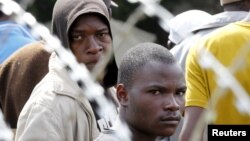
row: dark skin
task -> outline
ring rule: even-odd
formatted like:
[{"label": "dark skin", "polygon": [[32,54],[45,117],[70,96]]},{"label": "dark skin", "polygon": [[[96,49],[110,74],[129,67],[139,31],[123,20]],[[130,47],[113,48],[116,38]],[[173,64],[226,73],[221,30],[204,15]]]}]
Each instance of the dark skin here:
[{"label": "dark skin", "polygon": [[[179,141],[189,141],[191,138],[191,134],[192,136],[193,131],[196,127],[197,120],[198,121],[199,121],[201,116],[205,110],[205,109],[200,107],[190,106],[191,107],[186,107],[185,112],[185,116],[182,129],[179,137]],[[204,136],[201,136],[200,139],[202,141],[202,137]]]},{"label": "dark skin", "polygon": [[109,28],[108,27],[105,23],[100,17],[99,15],[95,14],[87,14],[80,16],[72,25],[69,33],[70,45],[72,51],[76,57],[78,62],[83,63],[86,65],[89,70],[92,70],[99,60],[102,55],[110,49],[112,49],[112,40],[110,34]]},{"label": "dark skin", "polygon": [[185,94],[186,87],[185,85],[184,76],[180,67],[176,64],[171,64],[171,65],[154,61],[148,63],[139,70],[134,73],[131,88],[127,88],[122,84],[117,84],[117,96],[121,106],[120,111],[120,118],[124,120],[128,125],[132,133],[132,141],[153,141],[159,136],[170,136],[174,133],[177,126],[180,120],[182,111],[184,106],[184,99],[183,95]]}]

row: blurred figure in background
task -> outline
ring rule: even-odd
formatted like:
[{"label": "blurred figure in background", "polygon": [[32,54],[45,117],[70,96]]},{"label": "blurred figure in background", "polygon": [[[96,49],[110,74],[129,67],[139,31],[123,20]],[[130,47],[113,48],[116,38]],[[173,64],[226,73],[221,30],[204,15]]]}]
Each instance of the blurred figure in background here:
[{"label": "blurred figure in background", "polygon": [[[190,137],[194,134],[194,130],[201,116],[206,110],[210,106],[214,107],[215,117],[211,124],[225,125],[229,124],[233,125],[238,124],[250,124],[249,107],[240,107],[239,103],[244,103],[238,99],[233,88],[226,85],[220,85],[221,82],[229,80],[218,80],[220,78],[215,72],[222,69],[218,67],[214,69],[206,68],[201,64],[201,59],[204,55],[200,52],[207,52],[214,56],[221,65],[229,69],[232,65],[237,57],[240,53],[245,53],[245,61],[241,63],[242,67],[233,68],[234,70],[232,75],[240,85],[246,94],[246,98],[240,97],[249,101],[250,88],[249,90],[250,84],[249,76],[250,68],[250,53],[242,50],[249,42],[250,32],[249,15],[246,20],[247,22],[243,21],[232,23],[215,31],[201,39],[192,47],[187,57],[186,66],[186,76],[187,90],[185,98],[185,111],[183,127],[180,136],[180,141],[192,141]],[[248,11],[250,7],[250,0],[221,0],[221,4],[223,5],[225,10],[243,10]],[[230,20],[230,15],[234,15],[234,19],[242,19],[247,12],[234,11],[232,12],[225,12]],[[213,98],[218,96],[217,94],[223,95],[223,98],[217,99],[219,101],[215,102]],[[203,140],[206,140],[208,134],[203,134],[201,129],[201,139],[203,135]],[[217,90],[224,90],[223,93],[215,93]],[[213,65],[217,62],[209,62]],[[206,58],[207,61],[212,61],[207,58]],[[230,81],[226,83],[233,83]]]},{"label": "blurred figure in background", "polygon": [[172,19],[170,20],[169,24],[170,30],[169,34],[168,47],[171,48],[170,52],[174,55],[177,60],[182,67],[185,72],[185,63],[186,57],[188,50],[187,46],[189,46],[195,41],[193,37],[194,33],[192,32],[195,30],[199,27],[209,22],[211,15],[208,13],[204,11],[198,10],[188,10],[177,15]]},{"label": "blurred figure in background", "polygon": [[34,37],[29,33],[29,30],[25,27],[16,23],[10,19],[10,17],[6,15],[1,11],[0,12],[0,64],[2,64],[9,56],[20,48],[29,43],[36,41]]},{"label": "blurred figure in background", "polygon": [[[250,6],[248,3],[249,0],[220,0],[220,3],[224,10],[225,11],[214,15],[210,17],[204,15],[207,18],[202,18],[203,17],[193,15],[193,16],[194,17],[190,16],[192,20],[188,20],[184,23],[191,26],[193,22],[200,21],[200,19],[204,19],[204,22],[201,21],[202,25],[191,28],[192,33],[195,35],[185,39],[185,42],[176,42],[178,45],[171,49],[171,52],[176,58],[183,68],[184,71],[185,69],[186,57],[188,53],[190,48],[201,38],[215,30],[228,24],[234,22],[239,21],[245,18],[250,8]],[[170,36],[169,40],[173,42],[175,42]],[[174,21],[172,25],[178,24],[177,25],[179,24],[175,22]],[[179,34],[183,31],[179,30]],[[190,23],[189,25],[187,21],[191,22]],[[171,34],[174,35],[176,34]]]},{"label": "blurred figure in background", "polygon": [[27,45],[21,48],[12,55],[5,61],[0,66],[0,105],[3,112],[4,117],[5,121],[9,124],[12,129],[15,130],[17,125],[17,120],[20,113],[24,105],[30,96],[31,93],[36,84],[48,73],[48,61],[51,54],[45,50],[43,42],[36,42]]},{"label": "blurred figure in background", "polygon": [[171,47],[171,48],[176,45],[179,44],[184,41],[187,37],[191,36],[193,31],[198,27],[208,22],[210,17],[212,15],[204,11],[195,9],[191,9],[193,10],[188,10],[181,13],[177,15],[169,21],[169,25],[168,23],[170,29],[169,34],[169,38],[168,36],[169,41],[168,42]]}]

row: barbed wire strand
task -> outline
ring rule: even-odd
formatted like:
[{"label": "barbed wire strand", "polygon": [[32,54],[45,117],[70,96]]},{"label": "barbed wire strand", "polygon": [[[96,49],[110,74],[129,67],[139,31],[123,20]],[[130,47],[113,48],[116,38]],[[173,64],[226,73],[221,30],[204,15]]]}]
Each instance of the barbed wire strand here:
[{"label": "barbed wire strand", "polygon": [[[221,80],[226,80],[222,82],[227,82],[225,87],[224,89],[220,88],[217,88],[213,93],[215,94],[211,97],[211,101],[215,102],[216,103],[222,97],[226,87],[227,88],[229,88],[233,91],[237,101],[236,106],[238,110],[249,115],[250,113],[250,108],[249,110],[250,104],[250,99],[247,93],[241,86],[237,80],[233,77],[234,71],[235,73],[238,69],[242,67],[242,62],[244,62],[244,57],[242,56],[246,56],[250,49],[249,48],[249,44],[247,44],[240,52],[237,56],[238,56],[233,63],[230,68],[226,68],[222,66],[218,60],[214,59],[215,58],[211,53],[207,52],[202,52],[201,51],[200,56],[202,56],[201,60],[207,60],[211,61],[210,66],[205,66],[212,68],[216,74],[216,75],[219,79],[217,80],[219,85],[221,85]],[[154,0],[127,0],[130,2],[139,2],[147,7],[143,12],[150,16],[156,15],[160,20],[160,24],[163,28],[164,30],[168,32],[169,31],[168,22],[171,18],[166,18],[171,16],[167,10],[163,10],[165,9],[160,5],[156,3],[161,1],[159,0],[157,2]],[[197,124],[194,131],[191,136],[191,141],[199,141],[202,135],[203,130],[205,126],[213,121],[214,121],[215,117],[216,117],[215,112],[215,107],[211,105],[209,105],[213,107],[208,108],[208,110],[202,114],[200,119]],[[222,69],[219,69],[224,71],[218,71],[218,67]],[[215,68],[215,63],[217,64]]]},{"label": "barbed wire strand", "polygon": [[[95,101],[98,105],[98,113],[101,117],[107,113],[110,113],[114,108],[114,104],[111,104],[104,95],[104,91],[102,87],[97,83],[96,83],[84,64],[79,64],[76,60],[75,56],[71,52],[69,49],[64,48],[61,44],[60,40],[54,36],[50,34],[50,31],[44,26],[36,21],[36,19],[29,13],[25,11],[15,2],[11,0],[8,1],[4,0],[0,0],[0,9],[7,15],[12,16],[17,23],[21,24],[26,25],[31,28],[31,31],[34,36],[39,37],[45,41],[45,46],[47,50],[51,52],[53,51],[57,53],[59,57],[59,59],[63,62],[64,66],[68,71],[70,76],[83,90],[83,94],[91,101]],[[126,141],[130,141],[129,130],[124,123],[120,129],[123,134],[116,134],[119,139]],[[103,65],[107,65],[104,62]],[[107,59],[110,58],[108,55]],[[107,54],[110,55],[110,53]],[[109,61],[104,61],[107,62]]]},{"label": "barbed wire strand", "polygon": [[123,24],[121,29],[125,29],[127,30],[123,30],[119,36],[120,37],[116,39],[117,44],[115,48],[116,49],[120,47],[126,39],[130,37],[129,35],[130,35],[134,28],[136,23],[141,20],[145,18],[145,15],[143,11],[142,10],[142,6],[138,6],[134,11]]},{"label": "barbed wire strand", "polygon": [[218,86],[212,93],[212,95],[210,101],[206,110],[201,116],[199,121],[198,121],[193,133],[191,137],[191,141],[199,141],[200,137],[202,136],[201,131],[203,131],[204,127],[215,120],[216,116],[217,116],[215,112],[216,108],[215,106],[219,101],[224,96],[228,93],[225,92],[230,88],[233,92],[234,96],[236,100],[235,106],[241,114],[245,114],[249,116],[250,116],[250,98],[248,94],[245,90],[235,78],[233,75],[241,68],[245,66],[244,62],[246,62],[244,58],[248,56],[250,52],[250,42],[249,42],[243,47],[242,47],[237,56],[232,63],[228,68],[224,67],[212,54],[203,48],[200,49],[198,53],[199,53],[200,60],[199,62],[203,68],[208,69],[212,69],[215,74],[217,77],[217,82]]},{"label": "barbed wire strand", "polygon": [[[201,51],[200,56],[202,56],[201,60],[209,60],[210,62],[210,66],[206,66],[213,69],[219,79],[217,80],[219,85],[223,84],[225,85],[223,89],[222,88],[218,88],[212,93],[214,93],[212,97],[211,96],[211,101],[215,102],[216,103],[222,97],[224,92],[225,92],[225,88],[227,88],[231,89],[234,93],[233,93],[236,98],[236,103],[235,103],[238,110],[242,112],[243,114],[247,114],[250,115],[250,100],[249,96],[245,90],[241,86],[239,82],[235,79],[233,75],[238,69],[242,67],[243,62],[245,61],[244,58],[249,53],[250,47],[249,49],[250,44],[249,43],[244,47],[243,47],[235,60],[229,68],[226,68],[221,65],[219,61],[215,59],[215,58],[211,53],[207,52],[202,52]],[[160,20],[160,25],[165,28],[162,28],[166,31],[170,31],[169,30],[168,24],[169,18],[165,18],[170,14],[165,10],[158,4],[153,0],[129,0],[127,1],[140,2],[143,4],[151,10],[143,11],[146,12],[151,11],[147,14],[152,15],[156,15]],[[207,124],[212,122],[215,118],[215,106],[209,105],[213,107],[210,108],[203,114],[198,122],[197,126],[192,134],[191,139],[191,141],[199,141],[201,137],[204,128]],[[221,80],[225,80],[222,82],[228,82],[225,84],[226,83],[221,83],[220,84]],[[218,71],[218,68],[221,68],[222,71]],[[213,65],[216,63],[218,65]]]},{"label": "barbed wire strand", "polygon": [[160,0],[126,0],[131,3],[135,3],[139,2],[143,7],[143,11],[147,16],[151,17],[155,16],[159,18],[159,24],[163,29],[164,30],[167,32],[169,31],[169,27],[168,24],[169,20],[170,20],[175,16],[165,8],[159,4],[162,1]]},{"label": "barbed wire strand", "polygon": [[117,38],[116,43],[117,41],[117,47],[120,47],[123,43],[123,41],[127,39],[137,23],[142,20],[147,16],[151,17],[155,16],[159,18],[160,19],[159,24],[167,33],[169,30],[169,28],[168,23],[170,19],[174,17],[173,14],[159,4],[160,0],[127,0],[128,2],[133,3],[137,3],[139,2],[140,4],[128,18],[123,24],[121,29],[127,29],[120,34],[120,38]]}]

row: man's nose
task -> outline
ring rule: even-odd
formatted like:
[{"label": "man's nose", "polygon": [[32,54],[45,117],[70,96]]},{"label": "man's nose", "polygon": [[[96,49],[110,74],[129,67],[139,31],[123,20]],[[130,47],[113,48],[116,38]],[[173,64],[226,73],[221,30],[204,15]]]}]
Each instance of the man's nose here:
[{"label": "man's nose", "polygon": [[180,110],[180,105],[177,103],[176,98],[172,95],[170,96],[165,98],[164,109],[164,110],[168,110],[175,111]]},{"label": "man's nose", "polygon": [[86,44],[88,48],[87,51],[88,54],[97,54],[98,52],[102,52],[103,51],[103,47],[99,44],[97,39],[93,36],[90,36],[87,40],[87,44]]}]

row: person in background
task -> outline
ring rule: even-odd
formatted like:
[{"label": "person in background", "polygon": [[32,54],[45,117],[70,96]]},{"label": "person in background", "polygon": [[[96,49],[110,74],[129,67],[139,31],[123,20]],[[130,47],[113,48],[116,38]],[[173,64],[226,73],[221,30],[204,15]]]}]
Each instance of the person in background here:
[{"label": "person in background", "polygon": [[[224,12],[223,12],[213,15],[207,20],[204,19],[205,22],[201,25],[192,29],[192,34],[196,35],[195,36],[191,36],[185,39],[185,42],[182,42],[171,49],[171,53],[176,57],[177,61],[181,64],[184,71],[185,71],[186,58],[190,48],[201,38],[215,30],[228,24],[234,22],[239,21],[245,18],[247,14],[250,9],[249,0],[220,0],[220,3],[223,8]],[[177,24],[175,21],[172,25]],[[199,20],[200,16],[195,20]],[[193,16],[194,18],[197,16]],[[173,41],[171,39],[171,38],[169,40]]]},{"label": "person in background", "polygon": [[11,55],[20,48],[27,44],[31,43],[36,41],[36,40],[31,34],[27,28],[12,21],[10,17],[6,15],[1,11],[0,12],[0,64],[1,64]]},{"label": "person in background", "polygon": [[[155,141],[160,136],[171,136],[175,131],[181,118],[181,115],[184,110],[184,94],[186,89],[184,75],[181,68],[175,60],[172,54],[166,48],[154,43],[141,43],[127,51],[122,59],[121,63],[118,70],[118,83],[116,87],[117,89],[117,97],[120,103],[119,114],[120,121],[126,123],[132,134],[131,139],[133,141]],[[101,141],[103,141],[106,135],[104,135]],[[114,130],[119,132],[119,128]]]},{"label": "person in background", "polygon": [[[202,116],[206,110],[214,110],[214,120],[208,122],[209,124],[218,125],[239,125],[243,124],[250,125],[249,106],[244,109],[244,107],[237,104],[245,102],[241,100],[249,100],[250,88],[250,81],[248,76],[250,75],[250,54],[249,50],[241,51],[249,44],[250,30],[250,18],[249,14],[245,20],[233,23],[219,29],[208,35],[197,43],[194,47],[191,48],[186,60],[186,76],[187,90],[185,98],[185,113],[183,127],[180,136],[180,141],[190,141],[198,122],[200,121]],[[237,82],[234,82],[228,79],[224,80],[222,76],[218,76],[216,71],[223,70],[231,71],[234,70],[231,74]],[[218,62],[217,62],[213,61],[210,67],[206,67],[201,63],[204,58],[204,53],[212,55]],[[240,92],[235,92],[233,87],[237,87],[236,85],[232,86],[226,85],[232,83],[239,83],[241,88],[245,93],[246,98],[236,95],[245,94]],[[234,62],[241,53],[245,54],[244,59],[240,67],[236,65],[236,67],[232,68]],[[250,5],[250,1],[244,0],[236,3],[244,2],[246,7]],[[222,66],[213,69],[210,68],[216,64],[218,63]],[[227,6],[226,1],[222,1],[226,8]],[[234,3],[229,3],[228,8],[232,6]],[[223,81],[228,81],[227,83],[222,85]],[[206,57],[207,62],[212,61],[207,58]],[[219,94],[224,97],[218,98]],[[221,93],[217,92],[222,89]],[[217,97],[215,102],[214,97]],[[201,138],[203,133],[201,132]],[[226,75],[223,71],[222,73]]]},{"label": "person in background", "polygon": [[31,93],[36,84],[48,73],[48,64],[49,58],[51,54],[45,50],[42,42],[34,42],[36,43],[31,43],[21,48],[8,58],[4,63],[0,65],[0,105],[3,112],[4,118],[8,125],[15,131],[17,124],[17,120],[20,113],[24,105],[30,96]]},{"label": "person in background", "polygon": [[168,43],[170,47],[171,48],[172,48],[176,45],[181,43],[182,42],[188,37],[191,35],[192,35],[193,30],[209,21],[209,19],[211,16],[212,15],[204,11],[195,9],[191,9],[193,10],[188,10],[181,13],[177,15],[169,21],[169,30]]},{"label": "person in background", "polygon": [[197,29],[199,27],[209,22],[209,21],[212,16],[208,13],[204,11],[198,10],[188,10],[177,15],[172,19],[170,20],[169,25],[170,30],[169,32],[168,43],[168,47],[171,48],[170,51],[176,58],[177,60],[180,64],[184,71],[185,71],[185,61],[187,53],[182,56],[182,51],[183,53],[186,48],[185,47],[193,43],[195,41],[192,38],[194,34],[193,31]]},{"label": "person in background", "polygon": [[[82,93],[82,89],[70,77],[66,69],[56,54],[52,53],[49,60],[49,71],[41,81],[35,87],[29,99],[22,110],[18,119],[16,136],[15,140],[58,140],[77,141],[94,140],[99,134],[103,130],[107,129],[111,126],[110,121],[106,121],[106,119],[95,117],[96,110]],[[110,26],[110,15],[103,1],[99,0],[91,1],[93,0],[73,0],[57,0],[53,10],[52,29],[53,34],[57,35],[61,41],[63,46],[71,50],[79,63],[84,63],[89,70],[93,70],[96,65],[100,60],[101,57],[107,50],[112,49],[112,38]],[[110,79],[105,79],[106,77],[100,82],[106,90],[116,84],[116,73],[117,68],[113,68],[111,72],[115,72],[111,75],[108,75]],[[107,125],[99,124],[99,123],[104,120]],[[112,113],[107,113],[107,116],[114,114]]]}]

